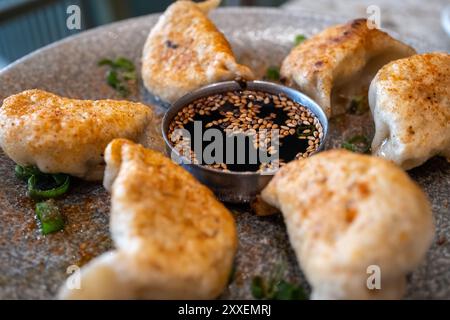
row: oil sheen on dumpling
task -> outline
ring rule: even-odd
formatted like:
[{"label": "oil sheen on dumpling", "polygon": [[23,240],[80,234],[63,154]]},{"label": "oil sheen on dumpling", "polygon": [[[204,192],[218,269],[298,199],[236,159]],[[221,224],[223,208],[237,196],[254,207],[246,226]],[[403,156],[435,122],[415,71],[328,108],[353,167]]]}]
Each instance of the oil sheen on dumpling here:
[{"label": "oil sheen on dumpling", "polygon": [[377,29],[369,29],[366,19],[358,19],[342,25],[333,26],[326,29],[295,47],[285,59],[282,64],[281,69],[282,80],[289,85],[297,87],[316,101],[322,108],[328,117],[344,113],[346,105],[341,101],[347,101],[354,96],[360,95],[367,96],[367,92],[370,82],[378,70],[385,64],[393,60],[409,56],[415,53],[414,49],[391,37],[387,34]]},{"label": "oil sheen on dumpling", "polygon": [[126,101],[104,100],[78,100],[66,98],[41,90],[29,90],[6,98],[0,111],[0,145],[4,152],[16,163],[23,166],[36,166],[44,173],[63,173],[89,180],[102,180],[104,169],[103,153],[108,143],[115,138],[126,138],[134,140],[146,139],[151,147],[159,150],[163,148],[161,137],[150,128],[156,117],[151,108],[143,104]]},{"label": "oil sheen on dumpling", "polygon": [[289,163],[278,172],[262,193],[263,200],[281,210],[285,220],[290,240],[300,265],[312,287],[312,299],[396,299],[401,297],[405,289],[406,275],[420,264],[433,239],[434,229],[433,219],[430,205],[425,194],[400,167],[382,158],[358,154],[343,150],[334,150],[323,152],[303,160],[297,160]]},{"label": "oil sheen on dumpling", "polygon": [[230,46],[224,36],[207,17],[208,11],[219,5],[220,0],[210,0],[200,3],[195,3],[191,1],[177,1],[168,8],[150,32],[143,51],[143,58],[142,75],[145,87],[153,94],[168,102],[172,103],[182,96],[202,86],[220,81],[229,80],[239,77],[250,79],[254,77],[249,68],[237,63]]},{"label": "oil sheen on dumpling", "polygon": [[104,185],[111,193],[111,211],[110,230],[116,249],[100,256],[81,269],[81,290],[71,290],[65,285],[60,289],[59,298],[66,299],[210,299],[218,297],[227,285],[237,246],[237,232],[232,214],[217,200],[211,191],[200,183],[188,172],[160,153],[143,147],[125,139],[116,139],[110,143],[105,152],[106,167]]},{"label": "oil sheen on dumpling", "polygon": [[407,170],[420,165],[433,156],[439,155],[450,159],[450,55],[446,53],[427,53],[391,62],[380,70],[372,82],[369,93],[369,103],[375,122],[376,132],[372,144],[372,151],[374,155],[381,156],[393,161]]}]

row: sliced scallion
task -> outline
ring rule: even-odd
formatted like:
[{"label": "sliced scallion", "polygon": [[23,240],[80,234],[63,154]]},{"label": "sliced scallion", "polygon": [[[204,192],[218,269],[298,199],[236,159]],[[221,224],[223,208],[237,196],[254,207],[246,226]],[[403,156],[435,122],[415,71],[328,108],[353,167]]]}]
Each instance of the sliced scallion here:
[{"label": "sliced scallion", "polygon": [[106,74],[106,81],[108,85],[120,93],[121,96],[126,97],[130,94],[130,90],[127,83],[128,82],[136,81],[137,76],[133,62],[123,57],[120,57],[115,60],[107,59],[103,59],[98,62],[98,66],[109,66],[110,68]]},{"label": "sliced scallion", "polygon": [[363,135],[357,135],[342,143],[341,147],[350,151],[355,152],[366,154],[370,152],[370,143],[367,137]]},{"label": "sliced scallion", "polygon": [[305,35],[301,34],[299,34],[295,36],[294,42],[295,46],[296,46],[303,42],[307,39]]},{"label": "sliced scallion", "polygon": [[25,166],[16,165],[15,168],[15,173],[16,177],[22,180],[26,181],[32,176],[41,174],[41,173],[38,168],[37,168],[33,166]]},{"label": "sliced scallion", "polygon": [[308,298],[302,287],[298,285],[290,283],[284,280],[280,280],[272,279],[268,281],[264,280],[261,276],[257,276],[252,279],[251,286],[251,292],[254,298],[257,299],[282,300],[304,300]]},{"label": "sliced scallion", "polygon": [[62,230],[64,227],[64,219],[59,209],[54,200],[49,200],[44,202],[40,202],[36,204],[36,209],[35,209],[37,217],[39,220],[42,234],[46,235],[52,233]]},{"label": "sliced scallion", "polygon": [[132,61],[123,57],[120,57],[116,59],[114,63],[114,67],[118,69],[122,69],[128,71],[134,71],[135,69],[135,67]]},{"label": "sliced scallion", "polygon": [[303,300],[308,298],[304,291],[302,287],[298,285],[290,283],[282,279],[284,267],[281,263],[277,268],[271,277],[267,281],[260,276],[255,276],[252,280],[250,289],[252,294],[255,299],[284,300]]},{"label": "sliced scallion", "polygon": [[257,299],[264,299],[266,295],[266,290],[264,281],[261,276],[257,276],[253,278],[251,284],[251,292],[254,298]]},{"label": "sliced scallion", "polygon": [[70,184],[70,176],[66,175],[59,174],[50,175],[56,185],[56,186],[50,189],[40,189],[38,185],[41,177],[37,175],[32,175],[28,180],[28,194],[31,198],[36,199],[46,199],[55,198],[60,196],[64,194],[68,191]]},{"label": "sliced scallion", "polygon": [[276,286],[274,299],[277,300],[306,300],[307,296],[302,287],[299,286],[291,283],[286,282],[285,280],[281,280]]},{"label": "sliced scallion", "polygon": [[275,81],[280,79],[280,72],[279,68],[275,66],[270,66],[266,71],[266,77],[268,80],[272,80]]}]

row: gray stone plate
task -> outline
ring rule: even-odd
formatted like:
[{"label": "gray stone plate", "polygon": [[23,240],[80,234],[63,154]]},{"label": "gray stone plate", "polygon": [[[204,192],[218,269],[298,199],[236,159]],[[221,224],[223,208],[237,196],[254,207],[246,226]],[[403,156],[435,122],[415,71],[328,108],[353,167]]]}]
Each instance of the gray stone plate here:
[{"label": "gray stone plate", "polygon": [[[66,270],[68,266],[75,264],[80,266],[112,246],[108,230],[109,197],[100,184],[76,181],[68,194],[58,201],[69,222],[63,232],[45,237],[41,236],[35,221],[33,203],[26,196],[26,185],[14,177],[14,163],[0,152],[0,299],[52,299],[67,275]],[[68,97],[88,99],[119,98],[104,82],[104,70],[96,66],[100,58],[123,56],[131,58],[138,66],[144,41],[150,29],[156,22],[157,14],[117,23],[86,32],[44,48],[20,60],[0,72],[0,99],[29,88],[40,88]],[[216,10],[211,16],[230,41],[236,54],[241,62],[248,64],[261,75],[269,65],[279,65],[292,46],[295,35],[300,33],[309,36],[332,24],[345,22],[339,19],[270,9],[229,8]],[[252,276],[259,275],[268,277],[280,268],[286,280],[299,283],[309,290],[289,244],[282,216],[256,217],[248,207],[230,207],[236,217],[240,241],[234,280],[221,297],[225,299],[251,298],[249,287]],[[448,200],[450,188],[450,167],[445,160],[436,158],[409,173],[423,187],[431,200],[437,227],[437,236],[424,264],[409,277],[407,298],[450,298],[450,244],[445,237],[450,238]],[[356,133],[373,134],[373,125],[369,113],[362,116],[348,116],[331,122],[329,148],[339,146],[342,140]],[[131,99],[150,103],[155,99],[145,92],[140,81]],[[431,50],[425,44],[402,38],[420,51]]]}]

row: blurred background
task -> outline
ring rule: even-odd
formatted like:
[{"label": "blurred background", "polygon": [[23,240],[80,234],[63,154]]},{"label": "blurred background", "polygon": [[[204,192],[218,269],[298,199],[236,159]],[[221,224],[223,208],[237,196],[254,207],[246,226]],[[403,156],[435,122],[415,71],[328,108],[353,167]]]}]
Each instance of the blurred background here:
[{"label": "blurred background", "polygon": [[[0,68],[25,55],[41,47],[60,39],[97,26],[132,17],[163,11],[172,1],[166,0],[18,0],[0,0]],[[384,0],[222,0],[222,6],[279,6],[283,9],[308,11],[340,17],[344,20],[366,15],[366,10],[369,5],[378,5],[381,10],[382,27],[390,29],[408,35],[424,39],[435,48],[450,51],[450,39],[444,31],[445,23],[449,24],[450,0],[404,0],[400,1]],[[78,5],[81,9],[81,30],[70,30],[66,27],[67,9],[71,5]]]}]

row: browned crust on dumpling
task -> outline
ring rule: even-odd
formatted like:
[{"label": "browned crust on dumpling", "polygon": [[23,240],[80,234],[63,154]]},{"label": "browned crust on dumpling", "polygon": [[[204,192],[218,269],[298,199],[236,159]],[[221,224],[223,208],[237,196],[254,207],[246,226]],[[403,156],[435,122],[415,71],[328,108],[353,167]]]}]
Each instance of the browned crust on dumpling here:
[{"label": "browned crust on dumpling", "polygon": [[254,77],[249,68],[237,63],[230,45],[224,36],[209,19],[200,5],[190,1],[177,1],[169,7],[152,30],[145,44],[143,55],[142,75],[146,88],[154,94],[169,102],[173,102],[182,96],[202,86],[218,81],[231,80],[238,76],[250,79]]},{"label": "browned crust on dumpling", "polygon": [[289,85],[298,87],[318,102],[329,117],[333,113],[330,99],[335,82],[342,78],[344,82],[355,72],[363,68],[370,58],[382,54],[393,55],[391,59],[400,58],[414,54],[414,49],[392,38],[386,33],[375,28],[370,30],[365,19],[357,19],[344,24],[330,27],[303,42],[292,50],[282,63],[281,72],[282,79]]},{"label": "browned crust on dumpling", "polygon": [[370,103],[376,126],[376,133],[372,145],[373,153],[391,160],[407,170],[420,165],[433,156],[441,155],[450,160],[450,54],[437,52],[418,55],[394,61],[384,66],[377,74],[370,87]]},{"label": "browned crust on dumpling", "polygon": [[376,79],[386,83],[385,89],[400,103],[400,101],[417,106],[421,109],[412,107],[399,109],[404,117],[409,117],[424,112],[433,114],[436,118],[432,119],[436,121],[443,127],[447,127],[450,123],[450,54],[437,52],[411,56],[411,57],[392,62],[384,66],[378,73]]},{"label": "browned crust on dumpling", "polygon": [[[323,299],[347,299],[400,298],[403,293],[406,273],[410,272],[421,262],[431,242],[434,231],[433,220],[430,205],[425,194],[401,168],[381,158],[358,154],[343,150],[333,150],[323,152],[306,159],[290,162],[278,172],[261,194],[264,200],[282,211],[287,227],[290,240],[301,266],[313,288],[313,297]],[[368,290],[366,283],[368,275],[366,270],[371,264],[381,267],[381,282],[382,290]]]},{"label": "browned crust on dumpling", "polygon": [[66,98],[41,90],[28,90],[6,98],[0,111],[0,145],[4,151],[12,160],[21,165],[37,165],[41,171],[49,173],[65,173],[90,180],[101,180],[103,176],[103,152],[108,143],[115,138],[127,138],[135,140],[139,138],[153,117],[153,112],[151,108],[140,103],[126,101],[106,100],[81,100]]},{"label": "browned crust on dumpling", "polygon": [[110,230],[116,249],[95,259],[82,270],[82,290],[72,290],[62,289],[60,297],[68,299],[207,299],[216,298],[224,289],[228,281],[237,247],[237,234],[233,216],[209,189],[196,180],[191,174],[162,154],[124,139],[116,139],[109,144],[105,152],[105,159],[107,163],[104,185],[111,193],[111,211]]}]

